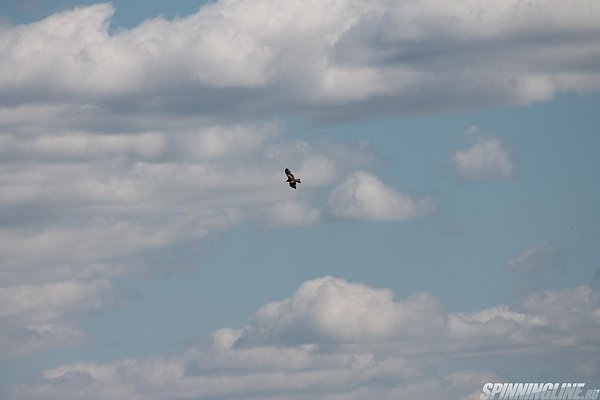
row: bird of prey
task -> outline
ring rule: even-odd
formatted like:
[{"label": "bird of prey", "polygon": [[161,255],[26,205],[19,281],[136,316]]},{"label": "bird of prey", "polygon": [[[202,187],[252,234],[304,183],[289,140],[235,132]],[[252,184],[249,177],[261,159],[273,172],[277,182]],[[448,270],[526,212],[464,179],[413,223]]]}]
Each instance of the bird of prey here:
[{"label": "bird of prey", "polygon": [[295,178],[294,176],[288,168],[286,168],[285,171],[286,177],[287,175],[287,181],[285,182],[288,182],[290,187],[296,189],[296,185],[297,183],[301,183],[301,181],[299,178]]}]

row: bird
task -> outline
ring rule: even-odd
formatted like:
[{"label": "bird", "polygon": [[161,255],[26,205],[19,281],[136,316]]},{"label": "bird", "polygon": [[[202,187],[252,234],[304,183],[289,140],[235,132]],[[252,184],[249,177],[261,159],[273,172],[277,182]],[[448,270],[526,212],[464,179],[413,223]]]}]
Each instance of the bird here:
[{"label": "bird", "polygon": [[301,183],[301,181],[299,178],[295,178],[294,176],[288,168],[286,168],[285,171],[287,178],[286,182],[288,182],[290,187],[291,187],[294,189],[296,189],[296,185],[297,183]]}]

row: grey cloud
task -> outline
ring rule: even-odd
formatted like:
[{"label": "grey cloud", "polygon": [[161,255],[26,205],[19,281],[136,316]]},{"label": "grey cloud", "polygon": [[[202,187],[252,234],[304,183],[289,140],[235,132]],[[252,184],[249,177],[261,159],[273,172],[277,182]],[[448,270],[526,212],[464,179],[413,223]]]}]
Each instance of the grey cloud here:
[{"label": "grey cloud", "polygon": [[1,359],[13,359],[25,356],[35,351],[47,350],[55,348],[76,346],[85,342],[89,339],[88,335],[79,327],[75,325],[70,321],[60,321],[52,323],[47,323],[31,325],[9,324],[3,321],[0,327],[0,345]]}]

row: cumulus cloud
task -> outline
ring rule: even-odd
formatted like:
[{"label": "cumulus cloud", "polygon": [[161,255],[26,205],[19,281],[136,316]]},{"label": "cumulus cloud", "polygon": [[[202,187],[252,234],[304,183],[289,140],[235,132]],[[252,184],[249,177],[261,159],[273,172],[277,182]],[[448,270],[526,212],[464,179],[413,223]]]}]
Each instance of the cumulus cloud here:
[{"label": "cumulus cloud", "polygon": [[[486,2],[485,8],[470,0],[462,0],[441,7],[428,0],[406,3],[344,1],[300,2],[293,7],[272,7],[271,0],[248,0],[241,2],[218,1],[201,7],[197,13],[171,21],[158,18],[145,21],[132,29],[109,32],[109,21],[115,11],[110,4],[99,4],[63,12],[29,25],[3,26],[0,47],[4,56],[0,62],[0,103],[13,105],[44,101],[88,102],[118,110],[124,103],[129,110],[158,110],[182,113],[193,111],[206,114],[256,114],[275,109],[300,109],[335,118],[356,116],[379,112],[402,113],[506,103],[525,103],[547,99],[558,93],[574,90],[593,90],[600,87],[599,71],[589,66],[597,65],[599,22],[593,0],[578,0],[568,5],[558,0],[533,2],[525,5],[519,0]],[[554,40],[560,34],[565,40]]]},{"label": "cumulus cloud", "polygon": [[510,177],[514,174],[516,169],[510,153],[502,142],[498,137],[489,135],[485,136],[478,133],[478,130],[470,129],[467,133],[467,137],[476,141],[468,148],[462,150],[458,150],[451,155],[450,162],[456,169],[459,175],[464,178],[471,181],[478,181],[486,179],[505,179]]},{"label": "cumulus cloud", "polygon": [[330,277],[326,277],[306,282],[290,298],[263,306],[253,317],[250,325],[241,335],[236,343],[241,346],[261,344],[300,344],[333,342],[340,343],[384,339],[399,339],[403,337],[417,337],[431,333],[437,322],[436,317],[440,315],[440,307],[437,300],[426,294],[417,295],[403,303],[394,303],[392,291],[384,289],[374,289],[365,285],[352,283]]},{"label": "cumulus cloud", "polygon": [[[462,399],[478,398],[483,383],[503,379],[492,372],[458,368],[452,361],[456,356],[463,360],[480,360],[483,354],[487,365],[493,366],[493,355],[517,357],[543,357],[584,347],[595,354],[592,344],[598,341],[600,298],[588,285],[557,291],[541,291],[514,305],[501,305],[465,314],[446,311],[433,295],[421,293],[397,301],[391,291],[332,277],[324,277],[305,282],[289,298],[262,306],[252,317],[244,329],[222,329],[214,333],[208,343],[195,345],[176,355],[121,360],[109,363],[81,362],[46,370],[32,381],[12,387],[9,398],[27,399],[42,396],[49,399],[93,398],[116,399],[125,397],[145,399],[176,398],[215,398],[242,399],[275,397],[282,399],[393,399],[400,398],[433,399],[453,398]],[[574,352],[569,362],[580,368],[578,354]]]},{"label": "cumulus cloud", "polygon": [[431,197],[416,198],[410,195],[398,192],[387,186],[376,177],[364,171],[358,171],[348,177],[332,190],[328,203],[329,213],[335,217],[369,220],[403,220],[423,216],[435,210],[435,203]]},{"label": "cumulus cloud", "polygon": [[[550,347],[564,340],[571,340],[575,336],[578,344],[594,340],[597,335],[593,327],[599,323],[594,316],[600,311],[600,296],[588,285],[557,291],[548,290],[536,292],[515,305],[500,305],[470,313],[450,313],[444,309],[438,299],[427,293],[419,293],[397,302],[390,290],[377,288],[332,277],[325,277],[304,282],[291,297],[261,307],[252,317],[249,324],[233,343],[234,347],[318,345],[329,344],[361,344],[367,346],[371,343],[411,343],[411,351],[424,351],[434,349],[440,352],[460,353],[465,354],[503,346],[526,347]],[[560,323],[559,316],[569,310],[577,311]]]}]

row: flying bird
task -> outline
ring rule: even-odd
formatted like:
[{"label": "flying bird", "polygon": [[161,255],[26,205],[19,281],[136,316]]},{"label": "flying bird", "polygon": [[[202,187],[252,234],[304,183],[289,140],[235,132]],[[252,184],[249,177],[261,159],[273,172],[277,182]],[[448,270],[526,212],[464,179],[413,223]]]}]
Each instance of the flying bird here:
[{"label": "flying bird", "polygon": [[301,181],[299,178],[295,178],[294,176],[288,168],[286,168],[285,171],[286,177],[287,175],[287,181],[285,182],[288,182],[290,187],[296,189],[296,185],[297,183],[301,183]]}]

